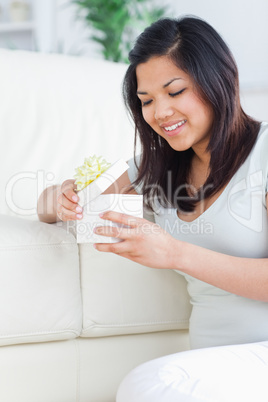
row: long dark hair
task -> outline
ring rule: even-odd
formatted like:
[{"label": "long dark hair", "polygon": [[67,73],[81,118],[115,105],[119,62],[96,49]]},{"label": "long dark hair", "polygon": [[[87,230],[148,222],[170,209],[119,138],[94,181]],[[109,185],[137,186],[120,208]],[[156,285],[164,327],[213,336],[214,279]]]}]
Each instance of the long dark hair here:
[{"label": "long dark hair", "polygon": [[[149,27],[138,37],[134,47],[129,54],[130,64],[125,76],[123,86],[123,94],[125,102],[134,121],[136,129],[135,138],[135,151],[138,137],[140,138],[142,150],[138,170],[138,175],[133,185],[142,184],[146,203],[153,210],[155,205],[152,200],[156,197],[163,206],[169,205],[188,212],[193,210],[197,202],[216,193],[226,185],[248,156],[256,140],[261,124],[245,114],[240,104],[238,72],[236,64],[230,50],[218,33],[206,22],[196,17],[188,16],[177,19],[162,19],[154,23]],[[188,193],[186,184],[189,178],[192,157],[194,153],[191,148],[184,151],[176,151],[171,148],[167,141],[155,132],[145,121],[142,115],[141,102],[137,96],[137,87],[136,68],[139,64],[144,63],[154,56],[163,56],[168,55],[176,66],[188,74],[192,79],[202,99],[213,108],[214,117],[208,149],[211,155],[209,175],[202,188],[192,198]],[[173,193],[177,193],[176,200]],[[178,196],[178,188],[181,188]]]}]

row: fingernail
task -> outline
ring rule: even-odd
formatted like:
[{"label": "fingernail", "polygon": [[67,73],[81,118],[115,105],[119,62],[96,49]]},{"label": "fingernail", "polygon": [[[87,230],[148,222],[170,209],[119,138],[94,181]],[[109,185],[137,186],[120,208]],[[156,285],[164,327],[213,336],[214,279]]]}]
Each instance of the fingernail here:
[{"label": "fingernail", "polygon": [[104,215],[104,213],[100,213],[99,216],[100,217],[102,218]]},{"label": "fingernail", "polygon": [[75,194],[73,197],[72,195],[72,200],[75,202],[79,201],[78,200],[78,198]]},{"label": "fingernail", "polygon": [[96,244],[94,242],[93,246],[96,250]]},{"label": "fingernail", "polygon": [[76,212],[79,212],[77,213],[82,212],[82,208],[79,206],[76,207]]},{"label": "fingernail", "polygon": [[83,215],[82,214],[78,214],[76,216],[78,219],[82,219]]}]

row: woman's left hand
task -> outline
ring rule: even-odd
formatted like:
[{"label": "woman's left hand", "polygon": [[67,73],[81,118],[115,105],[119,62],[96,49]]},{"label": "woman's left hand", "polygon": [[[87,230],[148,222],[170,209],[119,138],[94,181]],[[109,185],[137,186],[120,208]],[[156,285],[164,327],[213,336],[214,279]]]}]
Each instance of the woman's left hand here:
[{"label": "woman's left hand", "polygon": [[171,269],[176,269],[178,265],[179,256],[182,243],[177,240],[170,235],[157,224],[148,221],[144,219],[131,216],[116,212],[110,211],[101,215],[102,219],[109,220],[129,227],[100,226],[95,228],[95,233],[104,236],[120,238],[122,241],[115,243],[97,243],[93,245],[98,251],[107,252],[111,252],[119,255],[146,266],[154,268]]}]

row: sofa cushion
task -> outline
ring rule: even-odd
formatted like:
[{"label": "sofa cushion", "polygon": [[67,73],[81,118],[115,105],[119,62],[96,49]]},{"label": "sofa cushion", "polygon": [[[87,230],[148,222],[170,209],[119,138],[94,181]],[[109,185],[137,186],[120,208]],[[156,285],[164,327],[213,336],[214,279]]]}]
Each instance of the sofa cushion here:
[{"label": "sofa cushion", "polygon": [[82,324],[78,249],[75,238],[63,228],[35,221],[29,221],[19,218],[0,215],[0,345],[68,339],[76,337],[80,334]]},{"label": "sofa cushion", "polygon": [[154,269],[146,267],[114,254],[98,252],[91,244],[80,244],[81,282],[83,306],[83,328],[81,336],[88,337],[116,335],[130,334],[181,329],[187,329],[191,308],[184,278],[179,274],[171,270]]}]

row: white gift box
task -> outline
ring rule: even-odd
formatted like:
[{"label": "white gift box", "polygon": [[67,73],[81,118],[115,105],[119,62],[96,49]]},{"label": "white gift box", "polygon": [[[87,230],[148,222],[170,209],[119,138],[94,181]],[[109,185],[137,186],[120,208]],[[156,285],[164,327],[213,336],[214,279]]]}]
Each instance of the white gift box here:
[{"label": "white gift box", "polygon": [[[133,216],[133,220],[137,217],[143,218],[143,196],[139,195],[119,194],[105,194],[99,196],[92,201],[89,202],[84,208],[83,219],[77,222],[77,243],[112,243],[120,241],[120,238],[116,238],[98,235],[94,233],[94,228],[97,226],[115,226],[120,227],[121,225],[101,218],[99,214],[109,210],[122,213]],[[129,222],[131,225],[131,217]]]},{"label": "white gift box", "polygon": [[139,195],[121,194],[101,194],[110,186],[129,168],[128,164],[123,160],[119,160],[103,173],[92,183],[78,193],[79,199],[79,203],[83,208],[83,219],[76,222],[77,243],[112,243],[120,241],[120,238],[116,238],[98,235],[94,234],[94,228],[97,226],[115,226],[120,227],[120,225],[110,221],[102,219],[99,215],[104,212],[110,210],[141,218],[143,217],[143,196]]}]

